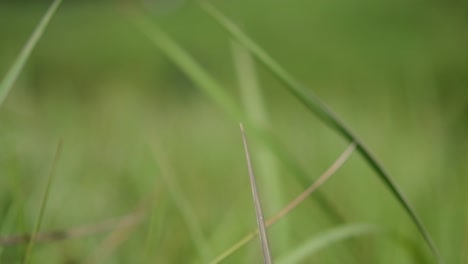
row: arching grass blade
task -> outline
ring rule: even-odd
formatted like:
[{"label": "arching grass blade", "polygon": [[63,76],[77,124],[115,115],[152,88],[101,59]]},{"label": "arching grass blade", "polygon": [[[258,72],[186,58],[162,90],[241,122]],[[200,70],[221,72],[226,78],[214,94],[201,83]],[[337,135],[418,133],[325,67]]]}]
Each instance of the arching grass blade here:
[{"label": "arching grass blade", "polygon": [[210,4],[204,1],[201,5],[205,11],[219,23],[221,27],[231,34],[233,38],[249,50],[257,60],[261,63],[276,77],[283,83],[285,88],[291,93],[303,104],[311,111],[317,115],[322,121],[335,130],[344,137],[350,141],[356,142],[358,151],[381,178],[385,185],[393,194],[410,217],[418,229],[433,253],[437,259],[439,263],[444,263],[438,249],[434,243],[429,233],[406,197],[389,174],[363,143],[319,98],[308,89],[306,89],[297,81],[277,62],[250,38],[236,25],[224,15]]},{"label": "arching grass blade", "polygon": [[286,255],[279,258],[277,263],[281,264],[285,264],[302,263],[308,257],[320,250],[339,242],[352,237],[364,235],[377,231],[376,227],[372,225],[358,224],[349,225],[336,228],[319,235],[315,235],[311,238],[303,243],[302,245],[297,247],[291,252]]},{"label": "arching grass blade", "polygon": [[47,11],[42,18],[23,48],[13,64],[0,84],[0,108],[13,86],[20,73],[26,62],[43,33],[49,22],[58,8],[62,0],[54,0]]}]

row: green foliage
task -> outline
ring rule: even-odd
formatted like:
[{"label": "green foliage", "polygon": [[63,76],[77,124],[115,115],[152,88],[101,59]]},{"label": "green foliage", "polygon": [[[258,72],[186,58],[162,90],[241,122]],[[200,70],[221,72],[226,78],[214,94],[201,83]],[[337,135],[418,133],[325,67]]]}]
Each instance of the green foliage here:
[{"label": "green foliage", "polygon": [[[10,242],[15,245],[0,246],[0,263],[18,263],[24,259],[29,235],[38,229],[38,239],[31,251],[32,263],[81,263],[85,260],[97,260],[101,263],[196,263],[205,247],[209,260],[215,258],[256,227],[238,124],[242,120],[252,141],[252,155],[263,149],[276,157],[281,198],[261,189],[272,190],[259,176],[260,195],[279,199],[265,203],[287,203],[313,182],[347,145],[347,141],[320,120],[311,118],[310,110],[302,105],[265,66],[257,67],[256,77],[261,84],[263,102],[269,124],[264,127],[252,115],[262,109],[245,110],[242,106],[247,100],[239,95],[236,72],[253,73],[246,67],[234,68],[228,35],[193,1],[144,1],[145,15],[141,15],[137,2],[90,2],[64,1],[47,27],[40,21],[51,1],[28,2],[9,1],[0,4],[0,71],[2,76],[0,118],[0,243]],[[439,1],[305,1],[260,1],[219,1],[215,4],[282,67],[308,87],[350,125],[390,172],[424,222],[447,263],[467,263],[466,242],[468,235],[467,175],[468,63],[465,4]],[[274,258],[296,252],[302,257],[320,263],[426,263],[434,259],[407,216],[364,160],[353,156],[338,173],[319,189],[319,193],[285,216],[287,223],[287,241],[276,242],[285,235],[281,226],[270,226],[268,233]],[[170,193],[148,149],[149,142],[162,142],[165,150],[162,158],[168,162],[177,181],[176,195]],[[65,149],[48,199],[44,199],[44,173],[50,170],[50,153],[59,138],[64,138]],[[223,263],[258,263],[262,261],[261,246],[253,235],[252,241],[231,254]],[[372,223],[388,231],[346,239],[353,231],[343,233],[343,221]],[[147,213],[131,225],[120,226],[122,216],[131,216],[136,207]],[[153,43],[128,21],[129,13],[135,20],[144,21],[146,32],[158,38]],[[177,44],[176,59],[154,43]],[[177,199],[190,208],[189,214],[181,212]],[[195,78],[186,72],[194,70],[201,75]],[[194,243],[200,229],[204,238]],[[40,202],[46,210],[38,217]],[[189,71],[174,60],[193,67]],[[214,82],[218,90],[206,90]],[[256,107],[261,101],[250,98]],[[63,238],[70,231],[73,239]],[[266,210],[265,219],[274,213]],[[324,250],[314,251],[320,243]],[[254,167],[262,166],[254,160]]]}]

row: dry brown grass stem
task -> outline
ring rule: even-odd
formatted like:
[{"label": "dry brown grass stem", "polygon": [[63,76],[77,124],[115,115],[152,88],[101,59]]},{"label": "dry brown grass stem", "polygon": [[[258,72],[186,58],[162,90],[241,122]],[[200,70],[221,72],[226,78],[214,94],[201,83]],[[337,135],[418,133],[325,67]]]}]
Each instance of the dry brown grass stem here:
[{"label": "dry brown grass stem", "polygon": [[[288,214],[292,210],[298,206],[304,199],[310,195],[315,191],[322,185],[341,167],[354,151],[356,148],[356,143],[352,142],[347,148],[329,168],[308,188],[287,205],[279,212],[265,222],[265,226],[268,228]],[[232,246],[210,262],[210,264],[215,264],[219,263],[228,257],[233,253],[245,245],[253,239],[258,235],[258,228],[245,236]]]}]

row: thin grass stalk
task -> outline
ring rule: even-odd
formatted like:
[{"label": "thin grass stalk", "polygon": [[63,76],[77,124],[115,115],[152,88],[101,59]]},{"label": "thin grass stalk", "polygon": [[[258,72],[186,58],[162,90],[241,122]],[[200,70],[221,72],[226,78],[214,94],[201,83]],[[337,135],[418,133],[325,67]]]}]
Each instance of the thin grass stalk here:
[{"label": "thin grass stalk", "polygon": [[1,107],[12,88],[20,73],[37,43],[43,34],[51,19],[58,8],[62,0],[54,0],[36,27],[28,40],[11,67],[0,84],[0,107]]},{"label": "thin grass stalk", "polygon": [[263,252],[264,262],[266,264],[272,264],[273,262],[269,245],[267,232],[265,226],[263,212],[257,187],[254,173],[249,151],[246,137],[244,129],[241,123],[240,126],[242,137],[249,175],[250,183],[252,191],[253,200],[254,202],[257,219],[258,228]]},{"label": "thin grass stalk", "polygon": [[41,226],[45,210],[47,204],[50,191],[53,180],[58,162],[61,155],[63,145],[63,141],[61,139],[57,146],[54,157],[49,174],[47,178],[47,182],[41,202],[39,213],[37,218],[26,250],[23,262],[25,264],[29,264],[33,248],[36,238]]},{"label": "thin grass stalk", "polygon": [[263,64],[274,76],[283,83],[285,88],[291,93],[304,105],[311,111],[317,115],[322,121],[335,130],[346,139],[357,144],[357,150],[377,174],[408,214],[426,242],[439,263],[444,263],[439,251],[426,228],[404,194],[397,185],[390,175],[376,158],[363,143],[337,116],[333,111],[314,94],[310,89],[306,89],[297,81],[277,62],[269,55],[223,14],[213,6],[204,0],[200,5],[210,16],[237,41],[249,50],[259,62]]},{"label": "thin grass stalk", "polygon": [[[353,143],[347,147],[347,148],[329,168],[308,188],[282,209],[282,210],[272,217],[265,221],[265,225],[267,228],[271,226],[283,218],[301,203],[309,196],[313,193],[329,179],[345,162],[349,158],[356,148],[356,144]],[[223,252],[211,261],[210,264],[217,264],[223,261],[235,252],[244,246],[258,235],[258,228],[256,230],[250,233],[245,236],[232,246]]]},{"label": "thin grass stalk", "polygon": [[[48,9],[39,22],[17,57],[3,79],[0,84],[0,107],[2,106],[11,90],[20,73],[39,40],[40,40],[51,19],[60,5],[63,0],[54,0]],[[27,254],[25,257],[25,261],[27,261]]]},{"label": "thin grass stalk", "polygon": [[352,142],[338,158],[319,178],[309,187],[286,206],[279,212],[274,216],[267,221],[270,225],[276,222],[282,218],[306,199],[310,195],[328,180],[344,163],[350,156],[356,148],[356,144]]},{"label": "thin grass stalk", "polygon": [[[232,55],[237,76],[243,104],[245,108],[247,116],[251,118],[253,122],[264,129],[268,129],[270,125],[269,118],[262,92],[257,76],[254,62],[249,52],[242,46],[234,41],[231,42]],[[266,213],[279,211],[285,202],[283,186],[280,176],[277,158],[272,151],[253,138],[253,143],[250,144],[253,149],[253,159],[257,166],[256,172],[263,185],[263,189],[267,190],[264,194],[264,206]],[[288,244],[288,223],[285,220],[281,225],[276,228],[276,238],[273,242],[277,249],[285,249]]]}]

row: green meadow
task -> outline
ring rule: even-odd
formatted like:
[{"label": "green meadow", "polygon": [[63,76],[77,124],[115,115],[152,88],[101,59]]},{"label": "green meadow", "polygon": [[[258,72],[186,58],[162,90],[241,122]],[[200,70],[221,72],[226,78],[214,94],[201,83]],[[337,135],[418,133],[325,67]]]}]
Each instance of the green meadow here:
[{"label": "green meadow", "polygon": [[[365,0],[219,1],[203,2],[177,0],[145,1],[1,1],[0,12],[0,263],[264,263],[263,246],[256,235],[257,221],[239,122],[244,124],[265,221],[277,215],[276,223],[267,225],[269,248],[275,263],[457,263],[468,263],[468,35],[468,5],[460,1],[371,1]],[[325,181],[321,176],[347,149],[353,151]],[[278,213],[314,183],[314,190],[279,217]],[[236,243],[249,234],[248,241],[237,247]]]}]

